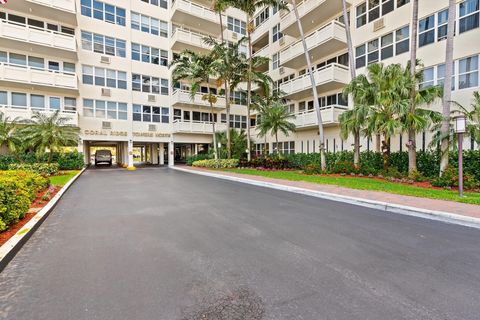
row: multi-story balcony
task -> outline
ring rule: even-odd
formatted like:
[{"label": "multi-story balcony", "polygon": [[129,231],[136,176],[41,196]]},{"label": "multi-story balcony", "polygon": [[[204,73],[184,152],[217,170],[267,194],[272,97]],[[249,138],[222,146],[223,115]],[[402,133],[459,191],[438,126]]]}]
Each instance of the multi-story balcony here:
[{"label": "multi-story balcony", "polygon": [[[254,52],[253,56],[264,57],[269,57],[269,45],[267,45]],[[265,62],[258,66],[258,70],[262,72],[268,71],[269,67],[269,63],[270,61],[269,59],[265,61]]]},{"label": "multi-story balcony", "polygon": [[[296,126],[297,130],[314,128],[314,127],[318,126],[317,114],[316,114],[315,110],[311,110],[303,112],[295,113],[294,116],[291,120]],[[339,115],[349,108],[345,106],[335,105],[327,106],[321,108],[321,112],[322,120],[324,126],[334,125],[339,123]]]},{"label": "multi-story balcony", "polygon": [[[175,106],[189,106],[187,107],[196,106],[206,107],[210,108],[210,105],[208,101],[203,99],[204,94],[198,93],[195,96],[193,100],[190,93],[191,92],[184,90],[175,90],[172,95],[172,105]],[[225,98],[221,96],[217,96],[217,102],[214,104],[214,108],[225,108],[226,104]]]},{"label": "multi-story balcony", "polygon": [[[304,27],[304,31],[308,32],[317,26],[325,24],[330,19],[337,14],[342,12],[342,1],[336,0],[305,0],[297,2],[297,7],[300,19]],[[281,13],[282,16],[281,21],[282,33],[298,38],[300,36],[295,15],[292,9],[289,11],[285,11]],[[346,5],[349,5],[348,0]],[[290,9],[291,5],[289,5]]]},{"label": "multi-story balcony", "polygon": [[35,16],[73,25],[77,25],[75,0],[17,0],[8,2],[8,9],[29,14],[34,14]]},{"label": "multi-story balcony", "polygon": [[[322,57],[328,56],[347,47],[345,28],[343,24],[336,21],[332,21],[305,37],[308,50],[312,60],[316,60]],[[280,52],[280,60],[283,66],[298,69],[305,66],[305,61],[304,50],[302,42],[299,40],[292,44]]]},{"label": "multi-story balcony", "polygon": [[27,85],[28,87],[37,86],[48,87],[57,91],[78,91],[78,86],[76,74],[37,68],[27,66],[4,63],[0,63],[0,82],[7,82],[11,85],[16,84],[23,86]]},{"label": "multi-story balcony", "polygon": [[0,37],[4,43],[4,45],[10,48],[14,48],[25,51],[31,50],[40,53],[70,58],[76,58],[76,45],[75,36],[46,29],[0,19]]},{"label": "multi-story balcony", "polygon": [[[206,121],[186,121],[174,120],[173,125],[173,133],[187,133],[208,134],[213,134],[212,122]],[[226,124],[222,123],[215,123],[215,130],[218,132],[226,130]]]},{"label": "multi-story balcony", "polygon": [[[339,90],[349,82],[349,71],[348,67],[338,64],[330,64],[314,71],[313,73],[317,90],[319,92],[324,92],[332,90]],[[289,99],[296,99],[294,100],[305,98],[312,95],[311,88],[311,82],[309,73],[302,75],[281,84],[280,90],[284,92]]]},{"label": "multi-story balcony", "polygon": [[[32,118],[33,112],[39,112],[49,114],[55,112],[55,110],[35,109],[35,108],[16,106],[12,106],[0,105],[0,111],[7,117],[11,119],[16,119],[19,121],[28,120]],[[78,126],[78,114],[75,109],[77,108],[73,106],[69,107],[65,106],[63,110],[60,110],[60,116],[66,119],[66,125],[73,125]]]},{"label": "multi-story balcony", "polygon": [[[219,15],[208,8],[186,0],[175,0],[172,6],[172,12],[171,21],[182,26],[203,30],[207,33],[216,35],[220,35],[220,28]],[[225,24],[227,19],[223,16],[222,22]]]},{"label": "multi-story balcony", "polygon": [[177,52],[187,49],[197,52],[201,52],[204,53],[208,52],[212,47],[204,43],[204,39],[206,35],[179,28],[175,28],[172,35],[171,44],[172,42],[171,49]]}]

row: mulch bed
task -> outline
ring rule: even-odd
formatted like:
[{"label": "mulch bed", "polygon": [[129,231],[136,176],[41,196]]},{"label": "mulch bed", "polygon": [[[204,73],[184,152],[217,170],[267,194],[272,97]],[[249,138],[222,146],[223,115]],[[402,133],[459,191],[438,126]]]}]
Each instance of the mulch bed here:
[{"label": "mulch bed", "polygon": [[7,242],[14,235],[31,219],[45,206],[50,202],[42,200],[42,198],[46,192],[49,192],[51,200],[55,196],[62,187],[58,186],[56,187],[50,187],[38,193],[35,199],[32,203],[30,209],[23,219],[20,220],[16,223],[12,225],[6,230],[0,233],[0,246]]}]

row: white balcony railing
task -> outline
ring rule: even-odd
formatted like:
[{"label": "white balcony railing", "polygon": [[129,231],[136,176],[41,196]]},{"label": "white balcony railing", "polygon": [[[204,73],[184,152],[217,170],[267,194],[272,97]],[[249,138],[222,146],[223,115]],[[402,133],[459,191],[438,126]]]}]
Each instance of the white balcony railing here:
[{"label": "white balcony railing", "polygon": [[[172,99],[173,105],[178,104],[184,104],[200,106],[206,107],[210,107],[209,101],[203,99],[204,94],[198,92],[192,100],[190,92],[186,90],[182,90],[176,89],[172,95]],[[225,108],[226,104],[225,97],[221,96],[217,96],[217,101],[214,105],[215,108]]]},{"label": "white balcony railing", "polygon": [[211,49],[211,46],[204,43],[204,38],[208,36],[188,30],[179,28],[175,28],[173,31],[172,38],[172,42],[170,42],[174,45],[179,42],[188,44],[189,45],[205,49]]},{"label": "white balcony railing", "polygon": [[[317,115],[315,110],[311,110],[302,112],[295,113],[293,118],[291,118],[291,122],[295,124],[297,128],[302,128],[314,126],[318,126]],[[339,105],[333,105],[329,106],[321,107],[322,120],[324,124],[329,124],[338,123],[338,118],[341,113],[348,109],[348,107]]]},{"label": "white balcony railing", "polygon": [[[14,119],[21,122],[22,121],[31,120],[32,116],[35,111],[43,113],[50,114],[57,110],[49,110],[24,106],[0,105],[0,110],[5,116],[13,120]],[[75,106],[63,106],[63,108],[60,112],[60,116],[67,119],[66,124],[69,125],[78,125],[78,115]]]},{"label": "white balcony railing", "polygon": [[[189,121],[173,120],[173,131],[177,133],[194,133],[209,134],[213,134],[212,122],[206,121]],[[222,123],[215,123],[215,130],[218,132],[226,130],[226,124]]]},{"label": "white balcony railing", "polygon": [[[343,65],[334,63],[336,64],[331,64],[318,69],[313,72],[314,77],[316,86],[321,86],[326,84],[335,82],[343,84],[347,84],[349,80],[349,68]],[[288,81],[281,84],[280,90],[284,92],[288,95],[297,93],[302,91],[311,89],[311,82],[309,74],[305,74]]]},{"label": "white balcony railing", "polygon": [[75,74],[36,68],[28,66],[4,63],[0,63],[0,80],[5,81],[9,81],[21,83],[25,83],[35,85],[50,86],[58,88],[63,88],[77,90],[78,88],[77,78]]},{"label": "white balcony railing", "polygon": [[76,52],[76,47],[75,36],[62,33],[46,29],[31,26],[2,19],[0,19],[0,38],[4,38],[21,41],[33,44],[37,44],[58,49],[61,49]]},{"label": "white balcony railing", "polygon": [[[186,0],[176,0],[173,4],[172,8],[172,12],[179,10],[199,18],[211,21],[211,22],[218,23],[219,21],[218,14],[208,8]],[[226,19],[224,16],[223,22],[226,23]]]},{"label": "white balcony railing", "polygon": [[[303,0],[297,4],[297,9],[300,19],[302,19],[304,15],[311,12],[318,7],[325,4],[328,0]],[[280,23],[283,29],[288,27],[297,21],[295,14],[291,8],[291,5],[289,5],[291,11],[281,11],[281,21]]]},{"label": "white balcony railing", "polygon": [[[268,48],[269,50],[269,45],[267,45],[258,50],[252,55],[254,56],[267,57],[271,56],[270,55]],[[281,61],[283,61],[282,59]]]},{"label": "white balcony railing", "polygon": [[[346,45],[346,39],[345,26],[341,23],[337,21],[333,21],[318,29],[312,33],[305,37],[306,44],[309,51],[313,49],[321,46],[330,40],[336,39],[345,43]],[[304,55],[304,49],[301,40],[298,40],[280,52],[280,61],[284,63],[294,58]]]},{"label": "white balcony railing", "polygon": [[34,3],[61,10],[73,13],[75,13],[75,0],[26,0],[33,3]]}]

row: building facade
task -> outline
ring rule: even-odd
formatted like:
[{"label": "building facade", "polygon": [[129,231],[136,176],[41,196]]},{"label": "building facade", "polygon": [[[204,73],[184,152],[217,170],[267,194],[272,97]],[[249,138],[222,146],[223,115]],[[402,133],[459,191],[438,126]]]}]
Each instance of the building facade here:
[{"label": "building facade", "polygon": [[[221,35],[229,42],[235,42],[246,33],[245,13],[229,8],[221,17],[210,9],[212,3],[207,0],[103,0],[16,0],[0,7],[0,111],[7,116],[28,119],[33,111],[50,112],[58,110],[72,123],[81,127],[79,148],[89,161],[96,148],[113,148],[117,163],[133,167],[134,161],[172,165],[192,154],[205,151],[212,142],[211,121],[215,121],[218,131],[226,128],[225,99],[219,96],[213,117],[200,92],[192,101],[186,83],[172,85],[169,65],[174,55],[185,49],[206,53],[210,48],[201,39],[207,35],[219,39]],[[285,153],[318,151],[318,129],[302,45],[293,12],[280,12],[275,8],[263,8],[254,16],[255,30],[252,36],[254,54],[269,57],[271,61],[260,68],[272,77],[275,87],[285,92],[297,131],[288,137],[280,136],[279,150]],[[338,116],[350,106],[341,93],[350,78],[345,30],[340,0],[310,0],[297,3],[312,62],[325,130],[325,147],[332,152],[351,149],[351,141],[343,141],[339,135]],[[350,20],[357,73],[365,72],[365,66],[372,62],[405,63],[409,58],[411,6],[408,0],[350,0],[349,4]],[[479,0],[464,0],[457,4],[455,47],[455,69],[453,99],[465,105],[470,103],[473,91],[478,90],[478,62],[480,51]],[[447,0],[421,0],[419,11],[419,57],[425,66],[425,85],[441,84],[444,67]],[[248,120],[255,125],[255,115],[247,120],[244,94],[234,91],[230,118],[233,128],[245,129]],[[274,150],[273,138],[256,138],[254,126],[252,132],[258,153],[268,144],[268,150]],[[419,137],[417,143],[419,149],[428,147],[430,136],[428,132]],[[393,148],[401,150],[403,138],[399,135],[393,142]],[[362,150],[375,149],[371,141],[363,141]],[[201,91],[216,90],[215,82],[202,87]]]}]

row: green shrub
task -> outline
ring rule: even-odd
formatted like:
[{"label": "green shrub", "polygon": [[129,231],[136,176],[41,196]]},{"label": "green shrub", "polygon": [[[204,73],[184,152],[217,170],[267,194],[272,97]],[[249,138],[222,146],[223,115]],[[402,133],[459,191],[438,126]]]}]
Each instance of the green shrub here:
[{"label": "green shrub", "polygon": [[311,164],[307,164],[304,168],[303,166],[303,173],[309,175],[317,174],[321,174],[322,172],[321,167],[319,164],[313,163],[309,163]]},{"label": "green shrub", "polygon": [[330,172],[332,173],[339,174],[344,174],[357,173],[357,170],[354,165],[353,162],[343,161],[339,161],[334,164]]},{"label": "green shrub", "polygon": [[[450,165],[444,172],[441,177],[434,178],[431,182],[432,186],[446,188],[458,188],[459,177],[458,176],[458,169]],[[474,176],[469,174],[464,174],[463,183],[464,189],[470,190],[471,189],[475,189],[480,187],[480,181],[476,180]]]},{"label": "green shrub", "polygon": [[63,153],[59,154],[57,160],[58,165],[60,170],[78,170],[82,169],[85,165],[84,158],[83,154],[76,151],[72,151],[74,152]]},{"label": "green shrub", "polygon": [[193,162],[201,160],[212,159],[213,157],[213,155],[211,154],[199,154],[191,156],[190,156],[186,158],[186,165],[188,166],[192,166]]},{"label": "green shrub", "polygon": [[0,158],[0,170],[8,170],[8,167],[10,164],[18,162],[12,155],[1,155]]},{"label": "green shrub", "polygon": [[15,164],[10,164],[8,167],[9,170],[15,170],[32,171],[46,177],[48,176],[55,175],[58,173],[59,169],[59,164],[55,163],[40,163],[28,164],[24,163],[20,164],[13,163]]},{"label": "green shrub", "polygon": [[6,230],[9,226],[24,217],[37,193],[48,185],[48,180],[40,175],[31,171],[0,171],[0,231]]},{"label": "green shrub", "polygon": [[242,160],[239,165],[242,167],[247,167],[267,169],[273,169],[278,170],[285,169],[289,168],[289,163],[287,159],[282,155],[269,155],[271,156],[258,157],[253,159],[249,161]]},{"label": "green shrub", "polygon": [[219,160],[211,159],[207,159],[203,160],[198,160],[192,163],[192,166],[196,167],[213,168],[218,169],[233,168],[237,167],[239,163],[239,159],[217,159]]}]

